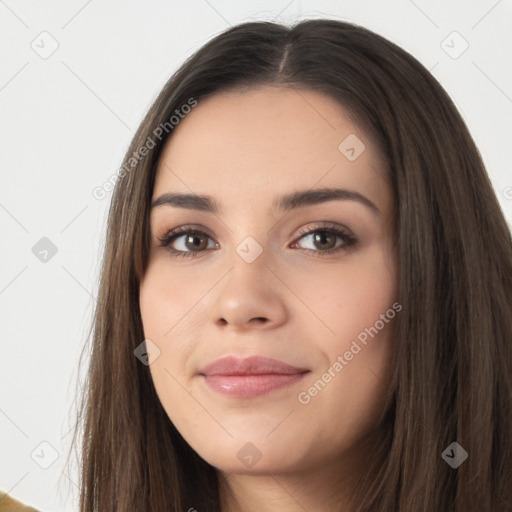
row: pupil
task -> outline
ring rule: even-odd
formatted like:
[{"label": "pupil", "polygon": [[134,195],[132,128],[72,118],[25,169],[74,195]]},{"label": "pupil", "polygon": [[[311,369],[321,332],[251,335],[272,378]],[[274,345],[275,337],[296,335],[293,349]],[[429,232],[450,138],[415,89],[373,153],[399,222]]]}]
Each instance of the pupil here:
[{"label": "pupil", "polygon": [[190,242],[194,247],[195,248],[203,248],[200,246],[205,245],[201,243],[201,239],[200,236],[196,235],[190,235],[187,240],[187,242]]},{"label": "pupil", "polygon": [[329,233],[323,232],[319,233],[315,236],[315,242],[320,242],[321,245],[326,244],[325,239],[331,239],[331,244],[329,245],[332,245],[332,237]]}]

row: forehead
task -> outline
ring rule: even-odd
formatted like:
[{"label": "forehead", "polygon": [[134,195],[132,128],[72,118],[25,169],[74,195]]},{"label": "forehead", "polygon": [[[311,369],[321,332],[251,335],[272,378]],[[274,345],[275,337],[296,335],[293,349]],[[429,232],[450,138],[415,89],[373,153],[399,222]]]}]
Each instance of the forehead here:
[{"label": "forehead", "polygon": [[271,201],[274,195],[284,194],[295,188],[314,188],[336,186],[362,191],[375,198],[382,195],[386,171],[386,163],[375,144],[355,123],[348,112],[339,103],[327,96],[310,90],[266,86],[247,90],[223,92],[201,101],[175,128],[162,153],[158,166],[153,197],[171,191],[205,194],[217,197],[222,204],[252,201]]}]

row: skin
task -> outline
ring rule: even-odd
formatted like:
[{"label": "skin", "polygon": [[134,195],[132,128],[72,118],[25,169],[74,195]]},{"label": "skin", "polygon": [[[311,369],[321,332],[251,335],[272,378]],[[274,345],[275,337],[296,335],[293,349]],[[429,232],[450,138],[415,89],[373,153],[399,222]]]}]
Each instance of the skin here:
[{"label": "skin", "polygon": [[[393,196],[386,176],[387,164],[376,145],[337,102],[315,91],[268,86],[220,93],[199,103],[176,127],[160,158],[152,200],[170,191],[212,196],[222,209],[216,214],[165,205],[151,209],[151,244],[149,264],[140,286],[140,307],[145,334],[161,351],[149,367],[157,393],[171,421],[199,455],[218,469],[223,511],[312,510],[321,511],[345,504],[356,477],[365,472],[364,457],[372,452],[361,448],[361,442],[377,428],[390,378],[394,319],[387,322],[338,373],[332,369],[333,363],[344,354],[361,332],[375,324],[397,299],[397,257],[392,241]],[[227,397],[211,390],[197,373],[201,367],[223,356],[264,355],[311,371],[301,382],[260,397],[244,399]],[[360,193],[377,205],[378,213],[355,200],[332,200],[283,213],[271,209],[275,197],[300,189],[317,189],[326,187],[339,187]],[[175,257],[158,242],[170,229],[186,225],[203,231],[197,256]],[[298,235],[302,229],[313,231],[324,222],[341,227],[357,239],[356,246],[345,246],[343,240],[331,233],[331,242],[315,242],[314,235]],[[351,133],[365,143],[365,150],[352,162],[337,147]],[[250,235],[264,251],[250,264],[235,250]],[[297,399],[330,369],[335,376],[305,405]],[[250,441],[262,457],[250,468],[236,454]],[[196,249],[182,233],[170,246],[190,254]],[[338,252],[322,256],[322,251],[340,247]]]}]

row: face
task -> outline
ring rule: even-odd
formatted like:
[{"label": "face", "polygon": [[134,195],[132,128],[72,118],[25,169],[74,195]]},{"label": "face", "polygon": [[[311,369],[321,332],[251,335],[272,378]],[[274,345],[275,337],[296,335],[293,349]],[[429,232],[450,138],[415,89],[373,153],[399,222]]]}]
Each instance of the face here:
[{"label": "face", "polygon": [[375,430],[389,382],[394,318],[401,307],[397,302],[396,254],[392,241],[392,193],[386,177],[387,165],[375,144],[334,100],[313,91],[269,87],[221,93],[199,103],[174,130],[159,160],[150,219],[151,245],[148,268],[140,284],[140,312],[151,357],[150,372],[160,400],[172,422],[197,454],[222,471],[240,473],[285,472],[305,470],[346,460],[366,435]]}]

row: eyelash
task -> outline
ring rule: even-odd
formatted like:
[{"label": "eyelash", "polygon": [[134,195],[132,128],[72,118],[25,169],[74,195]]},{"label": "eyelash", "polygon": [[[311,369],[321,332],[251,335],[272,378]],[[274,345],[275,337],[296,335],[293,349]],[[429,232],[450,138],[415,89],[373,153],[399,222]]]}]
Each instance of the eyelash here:
[{"label": "eyelash", "polygon": [[[305,236],[316,233],[331,233],[342,239],[344,243],[339,247],[325,251],[321,251],[310,249],[303,249],[304,251],[313,252],[317,256],[322,257],[354,247],[358,243],[356,238],[337,226],[324,223],[311,229],[304,229],[298,235],[295,243]],[[203,231],[187,226],[181,226],[165,233],[164,236],[158,238],[161,247],[165,248],[175,257],[196,257],[207,250],[199,251],[179,251],[169,247],[171,243],[184,234],[205,235],[210,238],[208,234]]]}]

